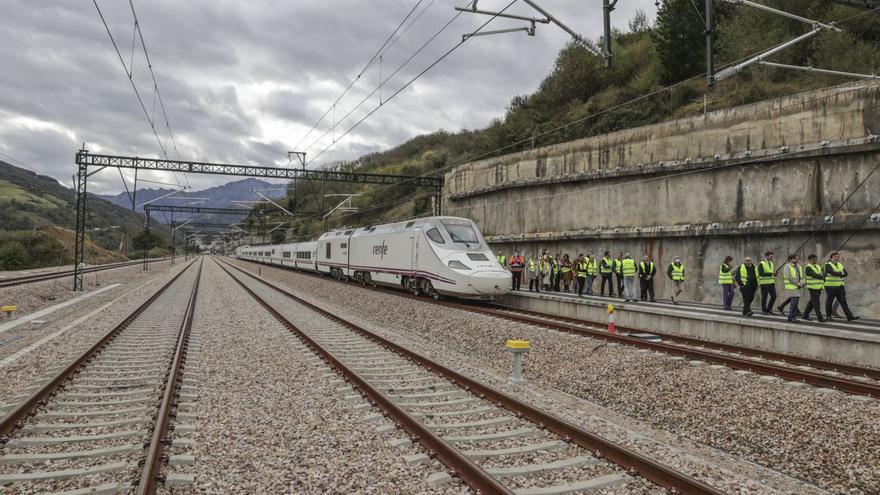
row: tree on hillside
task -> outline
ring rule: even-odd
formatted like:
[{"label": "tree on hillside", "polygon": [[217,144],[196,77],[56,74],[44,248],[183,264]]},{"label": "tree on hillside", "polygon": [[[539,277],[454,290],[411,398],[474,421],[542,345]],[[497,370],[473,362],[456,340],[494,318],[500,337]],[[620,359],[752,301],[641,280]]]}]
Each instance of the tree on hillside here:
[{"label": "tree on hillside", "polygon": [[655,43],[661,64],[661,84],[671,84],[692,77],[705,70],[705,7],[703,1],[681,0],[664,0],[658,12],[652,37]]}]

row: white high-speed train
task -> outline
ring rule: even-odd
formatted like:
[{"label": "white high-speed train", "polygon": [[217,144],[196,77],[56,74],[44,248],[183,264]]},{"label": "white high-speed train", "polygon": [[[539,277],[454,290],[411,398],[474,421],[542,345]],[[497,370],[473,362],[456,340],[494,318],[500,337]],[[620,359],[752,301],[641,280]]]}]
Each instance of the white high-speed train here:
[{"label": "white high-speed train", "polygon": [[500,265],[487,245],[476,225],[469,219],[454,217],[428,217],[409,221],[327,232],[314,241],[284,244],[238,247],[235,254],[237,258],[326,274],[342,279],[350,279],[363,283],[402,288],[436,298],[443,296],[477,299],[496,299],[511,290],[511,274]]}]

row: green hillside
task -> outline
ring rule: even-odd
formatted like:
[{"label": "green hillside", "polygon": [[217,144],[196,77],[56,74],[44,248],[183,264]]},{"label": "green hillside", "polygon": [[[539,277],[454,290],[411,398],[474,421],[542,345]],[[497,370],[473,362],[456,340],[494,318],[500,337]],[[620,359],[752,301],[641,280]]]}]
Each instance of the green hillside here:
[{"label": "green hillside", "polygon": [[[846,78],[755,66],[707,90],[705,79],[705,37],[701,11],[704,1],[668,0],[662,3],[654,26],[649,26],[643,13],[630,20],[627,31],[613,33],[614,67],[606,70],[601,59],[572,44],[559,51],[554,68],[533,94],[514,96],[504,114],[482,130],[439,131],[413,139],[393,149],[360,157],[355,162],[335,164],[332,168],[378,173],[441,175],[453,166],[469,161],[686,116],[852,81]],[[765,4],[820,21],[840,23],[843,33],[824,32],[771,58],[775,62],[861,73],[876,73],[880,67],[880,15],[822,0],[765,0]],[[429,192],[408,187],[386,188],[328,183],[322,191],[320,183],[299,182],[290,201],[304,211],[313,211],[322,194],[355,192],[363,194],[354,203],[362,208],[358,213],[338,213],[328,220],[327,227],[367,224],[425,214],[430,211]],[[800,35],[811,29],[807,24],[744,6],[732,6],[719,1],[716,67],[722,67]],[[324,229],[320,218],[309,218],[292,223],[297,238],[309,238]]]},{"label": "green hillside", "polygon": [[[75,222],[75,192],[53,179],[0,161],[0,270],[9,270],[68,264],[73,263],[73,245]],[[120,242],[127,244],[129,255],[139,255],[139,251],[133,251],[132,247],[140,247],[144,217],[89,194],[87,217],[87,228],[86,263],[101,263],[126,259],[119,251]],[[153,241],[157,245],[168,245],[168,227],[156,228],[159,237]]]}]

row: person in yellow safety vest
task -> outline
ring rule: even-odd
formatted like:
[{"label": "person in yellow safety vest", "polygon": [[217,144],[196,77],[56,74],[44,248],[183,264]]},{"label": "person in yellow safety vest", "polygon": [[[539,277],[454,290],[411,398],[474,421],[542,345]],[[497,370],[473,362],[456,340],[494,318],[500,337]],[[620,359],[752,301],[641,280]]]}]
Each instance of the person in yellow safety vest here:
[{"label": "person in yellow safety vest", "polygon": [[498,256],[497,254],[497,259],[502,268],[507,268],[507,257],[503,254],[499,254]]},{"label": "person in yellow safety vest", "polygon": [[609,288],[609,295],[610,297],[614,295],[614,290],[612,278],[615,266],[614,261],[610,256],[610,251],[606,250],[599,264],[599,269],[602,280],[600,288],[600,295],[604,297],[605,293],[606,282]]},{"label": "person in yellow safety vest", "polygon": [[553,288],[553,276],[552,272],[553,266],[553,262],[549,254],[545,254],[543,259],[541,260],[540,271],[540,278],[545,290],[550,292]]},{"label": "person in yellow safety vest", "polygon": [[635,301],[635,279],[637,272],[636,265],[630,253],[626,253],[621,261],[621,273],[623,278],[625,302],[630,302]]},{"label": "person in yellow safety vest", "polygon": [[835,299],[840,303],[840,307],[844,310],[848,321],[858,320],[860,317],[854,316],[847,304],[844,279],[849,275],[840,259],[839,253],[833,252],[830,257],[824,268],[825,276],[825,281],[824,285],[826,292],[826,321],[832,321],[832,306]]},{"label": "person in yellow safety vest", "polygon": [[540,291],[540,273],[539,262],[535,258],[534,254],[530,254],[528,259],[527,268],[527,272],[529,283],[529,292]]},{"label": "person in yellow safety vest", "polygon": [[742,315],[748,317],[752,316],[751,306],[758,288],[758,279],[757,268],[753,263],[752,258],[747,256],[736,272],[735,279],[739,286],[743,301],[743,306]]},{"label": "person in yellow safety vest", "polygon": [[671,297],[673,304],[678,305],[679,303],[677,299],[683,290],[683,285],[685,278],[685,268],[680,257],[675,257],[673,262],[669,266],[667,270],[667,276],[672,281],[674,293]]},{"label": "person in yellow safety vest", "polygon": [[583,253],[580,253],[576,259],[574,264],[575,276],[576,277],[575,290],[578,296],[582,296],[585,286],[587,267],[586,259]]},{"label": "person in yellow safety vest", "polygon": [[570,292],[571,281],[573,277],[572,270],[572,264],[568,254],[566,252],[563,256],[560,266],[560,270],[561,274],[562,284],[566,293]]},{"label": "person in yellow safety vest", "polygon": [[561,253],[557,253],[555,257],[551,258],[552,268],[552,278],[551,289],[554,291],[559,292],[562,277],[561,270],[562,257]]},{"label": "person in yellow safety vest", "polygon": [[784,309],[788,304],[788,321],[793,322],[797,321],[796,318],[799,313],[799,302],[802,290],[806,285],[803,268],[799,263],[798,257],[795,253],[788,256],[787,262],[782,268],[785,293],[789,297],[777,308],[785,315]]},{"label": "person in yellow safety vest", "polygon": [[654,278],[656,274],[656,266],[650,259],[649,254],[644,254],[643,259],[639,264],[638,274],[640,281],[640,299],[643,301],[655,302],[654,283]]},{"label": "person in yellow safety vest", "polygon": [[822,266],[818,264],[818,256],[811,253],[808,257],[808,263],[804,268],[806,283],[810,299],[804,312],[802,319],[806,321],[812,321],[809,315],[811,311],[815,311],[818,321],[823,322],[825,321],[822,315],[820,302],[825,280],[824,272]]},{"label": "person in yellow safety vest", "polygon": [[761,301],[762,313],[766,315],[772,314],[772,310],[777,297],[775,285],[775,266],[773,261],[775,254],[771,251],[765,252],[765,259],[760,262],[758,266],[758,282],[761,293]]},{"label": "person in yellow safety vest", "polygon": [[598,262],[595,257],[592,251],[587,256],[586,295],[592,295],[594,294],[593,290],[594,282],[598,274]]},{"label": "person in yellow safety vest", "polygon": [[622,252],[618,252],[616,258],[614,262],[614,272],[617,283],[617,293],[618,297],[624,297],[623,288],[623,281],[622,266],[622,262],[624,258]]},{"label": "person in yellow safety vest", "polygon": [[720,266],[718,282],[721,286],[723,294],[723,306],[725,310],[732,310],[732,304],[734,297],[734,290],[736,286],[731,264],[733,259],[732,256],[726,256],[724,260]]}]

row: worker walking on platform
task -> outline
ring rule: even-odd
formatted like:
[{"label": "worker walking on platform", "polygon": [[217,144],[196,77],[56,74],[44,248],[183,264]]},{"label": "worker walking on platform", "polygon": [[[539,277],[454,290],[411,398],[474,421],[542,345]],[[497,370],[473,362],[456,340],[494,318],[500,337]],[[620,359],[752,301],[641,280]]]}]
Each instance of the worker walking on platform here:
[{"label": "worker walking on platform", "polygon": [[758,288],[758,281],[759,275],[751,257],[746,257],[743,264],[741,264],[736,272],[735,279],[740,288],[740,290],[743,300],[743,309],[742,314],[745,316],[752,316],[751,306]]},{"label": "worker walking on platform", "polygon": [[587,268],[586,285],[587,283],[586,291],[587,295],[593,295],[594,293],[593,288],[595,279],[598,275],[598,261],[594,256],[593,252],[590,252],[587,257]]},{"label": "worker walking on platform", "polygon": [[784,315],[784,309],[788,304],[788,321],[793,322],[797,321],[796,318],[799,314],[799,302],[802,290],[806,285],[803,268],[799,263],[798,257],[795,253],[788,256],[787,262],[782,268],[785,292],[788,297],[778,308]]},{"label": "worker walking on platform", "polygon": [[587,262],[582,252],[576,260],[575,266],[576,274],[576,289],[578,296],[582,296],[585,287],[585,283],[587,271]]},{"label": "worker walking on platform", "polygon": [[826,292],[826,320],[832,321],[832,307],[834,299],[838,301],[845,314],[848,321],[858,320],[860,317],[854,316],[847,304],[844,278],[848,277],[848,272],[840,261],[840,254],[834,251],[830,256],[830,260],[824,265],[825,281],[824,285]]},{"label": "worker walking on platform", "polygon": [[614,290],[612,277],[615,265],[614,261],[610,256],[610,251],[605,250],[603,258],[599,261],[599,269],[601,277],[600,296],[604,296],[606,284],[607,283],[609,290],[609,297],[614,297]]},{"label": "worker walking on platform", "polygon": [[808,263],[804,268],[805,280],[809,296],[809,301],[804,311],[802,319],[806,321],[812,321],[809,315],[811,311],[815,311],[818,322],[824,322],[820,307],[821,295],[824,285],[825,276],[821,265],[818,264],[818,256],[811,253],[808,257]]},{"label": "worker walking on platform", "polygon": [[573,277],[572,270],[572,263],[567,253],[563,255],[560,271],[561,271],[562,284],[566,293],[570,291],[571,282]]},{"label": "worker walking on platform", "polygon": [[765,258],[758,264],[758,282],[761,292],[761,305],[763,314],[768,315],[772,314],[772,310],[777,297],[775,285],[775,266],[773,261],[775,254],[771,251],[765,252]]},{"label": "worker walking on platform", "polygon": [[721,285],[723,296],[723,306],[725,310],[732,310],[732,304],[734,297],[734,292],[735,286],[733,270],[731,264],[733,259],[732,256],[726,256],[720,267],[718,283]]},{"label": "worker walking on platform", "polygon": [[553,262],[549,254],[545,254],[539,265],[539,278],[545,291],[549,291],[553,290],[554,279],[553,270]]},{"label": "worker walking on platform", "polygon": [[685,267],[680,257],[675,257],[673,262],[669,266],[667,270],[667,276],[672,281],[674,294],[670,297],[674,305],[679,305],[678,298],[683,291],[683,285],[685,278]]},{"label": "worker walking on platform", "polygon": [[624,297],[626,302],[631,302],[635,300],[635,279],[637,272],[636,264],[630,253],[626,253],[621,261],[621,271],[624,287]]},{"label": "worker walking on platform", "polygon": [[643,301],[655,302],[654,285],[654,278],[656,274],[656,268],[654,263],[650,259],[647,253],[643,255],[643,260],[639,263],[638,274],[640,282],[640,299]]},{"label": "worker walking on platform", "polygon": [[528,258],[528,263],[527,274],[529,282],[529,291],[540,291],[539,268],[538,262],[536,261],[535,256],[530,254]]},{"label": "worker walking on platform", "polygon": [[510,269],[512,276],[512,289],[518,291],[521,286],[522,272],[524,264],[524,260],[522,256],[518,254],[516,249],[513,256],[509,260]]},{"label": "worker walking on platform", "polygon": [[615,261],[614,266],[614,272],[617,283],[617,293],[618,297],[624,297],[623,288],[623,276],[622,269],[623,253],[618,251]]}]

